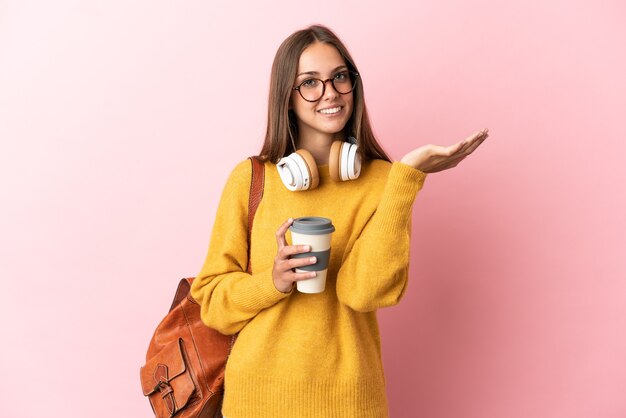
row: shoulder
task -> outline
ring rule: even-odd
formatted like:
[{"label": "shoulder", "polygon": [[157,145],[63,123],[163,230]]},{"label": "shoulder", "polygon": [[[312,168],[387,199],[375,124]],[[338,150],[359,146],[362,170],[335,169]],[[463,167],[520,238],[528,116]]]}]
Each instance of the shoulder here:
[{"label": "shoulder", "polygon": [[[247,188],[251,187],[253,170],[252,167],[253,163],[251,158],[247,158],[238,162],[231,171],[228,177],[227,186],[236,187]],[[276,171],[276,164],[274,164],[269,161],[264,161],[260,165],[261,170],[255,172],[258,176],[262,171],[266,180],[270,169]]]},{"label": "shoulder", "polygon": [[385,160],[379,159],[373,159],[365,162],[362,166],[362,172],[361,176],[366,179],[368,183],[381,183],[383,186],[386,181],[390,171],[392,167],[392,163]]},{"label": "shoulder", "polygon": [[249,189],[251,182],[252,169],[251,162],[248,158],[235,164],[228,176],[224,188],[226,192],[233,192],[238,193],[245,190],[247,191]]},{"label": "shoulder", "polygon": [[231,177],[236,177],[249,176],[251,173],[251,162],[249,158],[246,158],[246,159],[239,162],[235,165],[230,174]]},{"label": "shoulder", "polygon": [[387,173],[389,172],[393,164],[385,160],[379,159],[373,159],[367,161],[366,165],[369,166],[369,169],[378,174]]},{"label": "shoulder", "polygon": [[231,171],[229,175],[229,182],[234,181],[238,182],[246,180],[249,182],[251,175],[252,171],[252,167],[250,159],[246,158],[247,159],[241,161],[237,163]]}]

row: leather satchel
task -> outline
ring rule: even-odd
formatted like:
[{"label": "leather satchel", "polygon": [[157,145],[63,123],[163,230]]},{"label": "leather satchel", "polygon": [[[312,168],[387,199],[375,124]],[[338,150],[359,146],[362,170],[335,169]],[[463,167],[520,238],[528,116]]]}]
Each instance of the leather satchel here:
[{"label": "leather satchel", "polygon": [[[146,357],[146,363],[140,370],[140,376],[143,393],[148,398],[156,418],[210,418],[221,417],[221,405],[223,397],[225,365],[237,335],[226,336],[208,327],[201,321],[200,306],[190,295],[190,289],[193,278],[187,278],[180,281],[169,312],[157,327],[149,345]],[[250,248],[251,231],[255,213],[263,194],[264,178],[264,164],[256,157],[250,157],[252,165],[252,179],[250,191],[248,217],[248,248]],[[251,274],[251,265],[249,255],[247,271]]]}]

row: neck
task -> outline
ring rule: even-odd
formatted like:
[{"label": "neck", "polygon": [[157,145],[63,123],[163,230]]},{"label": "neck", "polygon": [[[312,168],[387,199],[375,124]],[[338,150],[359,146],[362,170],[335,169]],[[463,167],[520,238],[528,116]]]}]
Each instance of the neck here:
[{"label": "neck", "polygon": [[306,135],[300,135],[296,144],[298,149],[305,149],[311,153],[314,158],[317,165],[327,165],[329,162],[329,156],[332,143],[336,140],[345,140],[343,132],[337,132],[339,133],[332,134],[318,133]]}]

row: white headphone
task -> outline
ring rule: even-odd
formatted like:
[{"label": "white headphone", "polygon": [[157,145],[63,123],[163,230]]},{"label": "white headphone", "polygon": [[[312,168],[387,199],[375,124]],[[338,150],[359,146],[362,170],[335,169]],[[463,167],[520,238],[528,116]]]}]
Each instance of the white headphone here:
[{"label": "white headphone", "polygon": [[[277,164],[277,168],[282,181],[287,188],[291,191],[295,191],[310,190],[316,188],[319,184],[319,176],[317,166],[313,157],[306,149],[300,149],[288,156],[281,159]],[[331,147],[329,158],[329,170],[331,178],[336,181],[345,181],[357,179],[361,171],[361,160],[360,156],[357,152],[356,138],[348,137],[349,142],[339,141],[334,141]]]}]

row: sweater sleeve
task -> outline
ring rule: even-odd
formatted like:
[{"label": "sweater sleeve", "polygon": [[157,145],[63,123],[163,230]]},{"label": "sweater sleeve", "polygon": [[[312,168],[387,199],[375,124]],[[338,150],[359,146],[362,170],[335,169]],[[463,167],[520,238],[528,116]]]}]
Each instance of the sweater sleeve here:
[{"label": "sweater sleeve", "polygon": [[274,287],[271,268],[264,271],[255,272],[251,275],[246,272],[248,263],[248,247],[247,242],[249,193],[251,185],[251,160],[245,160],[237,165],[230,175],[223,190],[216,214],[207,256],[201,271],[194,280],[191,287],[191,295],[201,306],[201,318],[206,325],[226,335],[236,334],[255,316],[262,310],[272,306],[291,294],[281,292]]},{"label": "sweater sleeve", "polygon": [[337,294],[340,301],[357,311],[366,312],[397,304],[405,292],[408,276],[412,207],[417,194],[423,186],[427,174],[403,163],[393,162],[377,209],[367,222],[363,230],[343,261],[337,276]]}]

